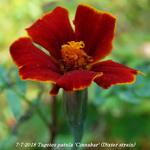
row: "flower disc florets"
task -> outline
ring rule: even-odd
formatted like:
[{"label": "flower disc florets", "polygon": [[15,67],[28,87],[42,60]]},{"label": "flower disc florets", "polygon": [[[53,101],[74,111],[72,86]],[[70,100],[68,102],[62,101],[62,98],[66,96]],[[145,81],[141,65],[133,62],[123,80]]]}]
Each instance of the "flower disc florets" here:
[{"label": "flower disc florets", "polygon": [[85,51],[84,52],[85,45],[83,41],[77,42],[73,41],[69,41],[71,42],[67,42],[69,43],[67,44],[62,45],[61,49],[62,61],[62,67],[63,71],[66,71],[78,69],[87,69],[88,67],[88,65],[91,61],[92,63],[92,57],[87,55]]}]

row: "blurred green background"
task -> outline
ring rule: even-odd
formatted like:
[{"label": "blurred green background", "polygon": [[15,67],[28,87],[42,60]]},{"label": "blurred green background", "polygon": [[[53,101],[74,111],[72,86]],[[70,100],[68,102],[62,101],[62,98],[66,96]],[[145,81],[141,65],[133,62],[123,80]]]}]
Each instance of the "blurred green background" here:
[{"label": "blurred green background", "polygon": [[[11,43],[19,37],[26,35],[24,28],[28,27],[30,25],[44,13],[50,11],[59,5],[65,7],[69,10],[71,20],[73,20],[76,8],[79,3],[86,3],[97,8],[98,9],[107,11],[118,17],[117,18],[117,31],[112,54],[106,59],[110,58],[119,62],[140,70],[144,72],[146,76],[138,76],[136,84],[130,85],[116,86],[107,90],[103,90],[94,84],[89,88],[88,112],[85,127],[85,134],[83,140],[86,143],[91,142],[96,143],[101,141],[119,143],[132,143],[136,142],[136,150],[150,150],[150,18],[150,0],[31,0],[0,0],[0,66],[0,150],[14,150],[20,148],[16,148],[16,142],[40,142],[47,143],[49,138],[49,132],[44,120],[51,121],[51,112],[49,92],[50,86],[51,85],[38,83],[30,81],[22,81],[18,76],[17,69],[9,54],[9,47]],[[63,111],[63,107],[62,92],[60,92],[58,98],[57,105],[58,133],[56,139],[56,143],[68,143],[72,141],[69,129]],[[37,148],[21,148],[24,149],[39,149]]]}]

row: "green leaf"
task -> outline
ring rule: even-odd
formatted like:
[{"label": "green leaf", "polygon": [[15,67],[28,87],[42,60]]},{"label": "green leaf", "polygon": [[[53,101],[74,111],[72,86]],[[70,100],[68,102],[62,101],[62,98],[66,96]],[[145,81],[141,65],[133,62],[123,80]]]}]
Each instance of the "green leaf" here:
[{"label": "green leaf", "polygon": [[23,93],[26,93],[27,89],[27,82],[20,79],[20,77],[18,75],[18,71],[16,71],[16,85],[19,91]]},{"label": "green leaf", "polygon": [[7,75],[6,71],[2,65],[0,65],[0,86],[6,83],[7,79]]},{"label": "green leaf", "polygon": [[10,108],[16,119],[20,119],[18,118],[20,117],[22,113],[22,109],[21,102],[19,97],[13,90],[9,89],[6,90],[7,101]]},{"label": "green leaf", "polygon": [[17,140],[17,137],[16,136],[8,135],[10,136],[6,136],[8,137],[2,140],[0,140],[0,150],[5,150],[12,149],[16,149],[14,147]]},{"label": "green leaf", "polygon": [[140,100],[137,96],[136,98],[135,95],[130,91],[129,90],[122,92],[118,93],[119,98],[124,101],[130,102],[131,103],[135,103],[135,104],[140,102]]},{"label": "green leaf", "polygon": [[134,91],[137,96],[138,97],[143,98],[141,97],[146,98],[150,98],[150,82],[149,75],[147,78],[142,76],[139,76],[136,83],[134,87]]}]

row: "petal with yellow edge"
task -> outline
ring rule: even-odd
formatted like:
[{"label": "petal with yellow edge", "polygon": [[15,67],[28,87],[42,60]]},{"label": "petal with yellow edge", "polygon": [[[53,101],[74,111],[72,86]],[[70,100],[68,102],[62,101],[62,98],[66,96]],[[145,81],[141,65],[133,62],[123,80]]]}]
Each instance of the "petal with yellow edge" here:
[{"label": "petal with yellow edge", "polygon": [[78,41],[83,41],[85,44],[85,50],[88,55],[93,56],[94,60],[96,61],[103,58],[109,54],[111,52],[112,48],[112,42],[114,35],[115,25],[115,21],[116,21],[115,17],[108,13],[97,10],[89,6],[83,5],[79,5],[77,9],[75,18],[74,22],[75,26],[75,31]]},{"label": "petal with yellow edge", "polygon": [[33,45],[33,44],[30,38],[22,37],[24,38],[21,38],[16,41],[11,45],[10,50],[11,55],[14,61],[18,67],[19,69],[19,73],[22,78],[22,79],[26,79],[42,81],[48,81],[53,82],[55,83],[57,79],[61,76],[60,74],[59,67],[51,58],[51,57],[46,54],[42,51]]},{"label": "petal with yellow edge", "polygon": [[73,70],[75,71],[71,71],[65,74],[60,78],[58,79],[57,84],[60,87],[67,91],[75,91],[84,89],[88,87],[92,82],[92,81],[98,77],[102,76],[102,73],[98,72],[100,73],[92,72],[94,71],[78,70]]},{"label": "petal with yellow edge", "polygon": [[100,62],[92,66],[91,70],[97,72],[103,72],[103,76],[100,77],[95,79],[95,81],[97,84],[105,89],[106,89],[113,85],[125,84],[129,84],[134,83],[136,79],[136,75],[137,75],[139,71],[133,69],[125,66],[116,62],[115,62],[111,60],[107,60],[107,61]]},{"label": "petal with yellow edge", "polygon": [[68,16],[68,12],[65,8],[59,7],[58,7],[53,10],[53,11],[46,14],[40,19],[36,21],[33,25],[26,29],[29,35],[30,35],[34,42],[35,42],[42,46],[50,52],[50,54],[56,58],[58,58],[60,57],[60,53],[61,45],[73,40],[74,40],[74,33],[72,28],[71,27]]}]

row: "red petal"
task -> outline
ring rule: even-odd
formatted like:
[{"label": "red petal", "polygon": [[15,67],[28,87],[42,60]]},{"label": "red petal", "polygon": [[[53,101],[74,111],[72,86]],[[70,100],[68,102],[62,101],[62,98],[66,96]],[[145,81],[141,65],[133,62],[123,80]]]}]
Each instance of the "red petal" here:
[{"label": "red petal", "polygon": [[59,79],[58,78],[57,85],[63,88],[64,90],[69,91],[74,91],[83,89],[89,86],[95,78],[100,76],[103,74],[101,73],[97,73],[92,71],[80,70],[73,70],[75,71],[71,71],[65,74]]},{"label": "red petal", "polygon": [[106,61],[100,62],[94,65],[91,69],[93,71],[99,72],[103,72],[103,76],[100,77],[95,79],[95,82],[100,86],[106,89],[113,85],[120,84],[130,84],[134,82],[135,82],[136,78],[135,77],[138,72],[138,71],[131,68],[125,66],[116,62],[111,61],[113,60],[108,60]]},{"label": "red petal", "polygon": [[21,67],[19,70],[19,74],[22,78],[23,80],[27,80],[25,79],[29,80],[42,81],[46,81],[54,83],[56,83],[57,79],[58,80],[60,76],[61,75],[57,73],[50,70],[49,70],[50,68],[42,66],[29,66],[28,65]]},{"label": "red petal", "polygon": [[66,9],[59,7],[58,7],[52,11],[53,12],[48,13],[40,19],[35,22],[31,27],[27,28],[27,30],[28,34],[32,37],[33,41],[39,44],[49,51],[51,55],[57,58],[59,58],[60,54],[61,45],[68,42],[68,41],[72,41],[74,38],[74,34],[68,19],[68,13]]},{"label": "red petal", "polygon": [[29,38],[24,38],[21,38],[13,43],[10,48],[10,52],[13,59],[19,68],[19,72],[22,78],[24,79],[28,79],[44,81],[49,81],[54,82],[60,77],[59,70],[58,66],[52,61],[51,57],[47,55],[42,51],[38,49],[38,48],[34,46]]},{"label": "red petal", "polygon": [[88,55],[93,56],[95,61],[103,58],[111,52],[112,46],[112,42],[114,35],[115,21],[115,17],[105,12],[102,12],[88,6],[80,5],[79,5],[77,9],[75,20],[74,22],[75,26],[75,30],[77,38],[79,41],[81,40],[85,42],[85,51],[86,51]]}]

